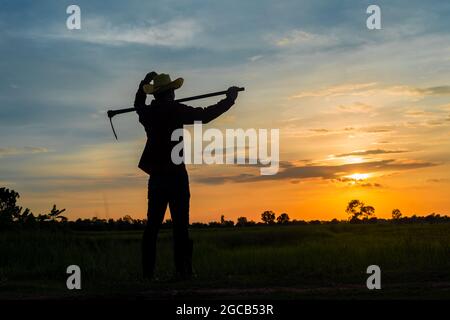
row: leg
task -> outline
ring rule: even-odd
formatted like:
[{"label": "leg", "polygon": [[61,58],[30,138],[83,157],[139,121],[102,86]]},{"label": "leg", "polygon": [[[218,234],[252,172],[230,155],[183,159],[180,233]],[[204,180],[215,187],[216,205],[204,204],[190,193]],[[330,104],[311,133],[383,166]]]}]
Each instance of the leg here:
[{"label": "leg", "polygon": [[144,278],[152,279],[156,260],[156,245],[158,232],[164,217],[168,202],[168,198],[166,192],[158,186],[156,179],[151,178],[149,182],[147,224],[143,234],[142,249],[142,254],[143,274]]},{"label": "leg", "polygon": [[170,197],[169,204],[173,225],[174,256],[176,271],[178,275],[184,278],[192,276],[192,256],[193,246],[192,241],[189,237],[188,229],[189,225],[189,203],[190,199],[189,186],[187,172],[176,177],[174,183],[177,187],[173,189]]}]

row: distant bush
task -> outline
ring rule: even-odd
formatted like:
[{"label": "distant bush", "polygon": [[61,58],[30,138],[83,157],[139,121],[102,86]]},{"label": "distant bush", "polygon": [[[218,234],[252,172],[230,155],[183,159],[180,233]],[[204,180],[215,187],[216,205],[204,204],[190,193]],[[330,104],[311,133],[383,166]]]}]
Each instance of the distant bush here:
[{"label": "distant bush", "polygon": [[290,219],[287,213],[284,213],[280,214],[277,218],[277,223],[280,224],[288,224]]},{"label": "distant bush", "polygon": [[275,213],[272,211],[264,211],[261,215],[261,220],[266,224],[274,224],[275,222]]},{"label": "distant bush", "polygon": [[236,226],[242,227],[247,225],[248,223],[248,221],[246,217],[238,217],[237,220]]}]

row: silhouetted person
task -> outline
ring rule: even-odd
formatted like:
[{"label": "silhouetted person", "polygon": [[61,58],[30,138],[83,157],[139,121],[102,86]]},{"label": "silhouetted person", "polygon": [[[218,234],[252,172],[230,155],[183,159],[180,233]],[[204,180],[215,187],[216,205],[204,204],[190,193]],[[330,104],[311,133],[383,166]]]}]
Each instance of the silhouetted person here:
[{"label": "silhouetted person", "polygon": [[[175,97],[175,90],[181,87],[183,83],[182,77],[172,81],[168,75],[151,72],[140,82],[134,105],[139,116],[139,121],[145,128],[147,136],[147,142],[139,163],[139,167],[150,175],[148,186],[148,221],[144,232],[142,250],[143,274],[145,278],[152,278],[155,264],[157,235],[164,218],[167,205],[169,205],[173,224],[174,256],[176,272],[179,278],[189,278],[192,274],[192,263],[193,243],[188,234],[189,218],[189,206],[190,196],[188,175],[184,163],[174,164],[171,158],[172,148],[181,141],[171,141],[171,136],[173,131],[196,121],[207,123],[224,113],[233,105],[238,93],[236,87],[229,87],[226,98],[206,108],[195,108],[174,101]],[[155,98],[148,107],[145,103],[147,94],[153,94]],[[154,84],[149,84],[152,79]]]}]

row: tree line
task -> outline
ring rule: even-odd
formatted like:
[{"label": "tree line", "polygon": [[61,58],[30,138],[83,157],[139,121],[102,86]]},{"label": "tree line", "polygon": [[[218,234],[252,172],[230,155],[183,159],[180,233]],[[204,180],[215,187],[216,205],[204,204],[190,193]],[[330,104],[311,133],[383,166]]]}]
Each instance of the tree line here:
[{"label": "tree line", "polygon": [[[130,214],[118,219],[100,219],[96,217],[89,219],[79,219],[71,221],[63,215],[66,209],[58,209],[55,204],[47,213],[33,214],[30,209],[21,207],[17,205],[17,201],[20,197],[18,192],[2,187],[0,190],[0,230],[15,229],[64,229],[78,231],[143,230],[146,224],[146,219],[133,219]],[[261,215],[261,221],[256,222],[252,220],[248,220],[245,216],[238,217],[236,221],[230,220],[226,220],[224,215],[222,215],[220,221],[214,221],[207,223],[195,222],[190,225],[194,228],[201,228],[246,227],[270,225],[308,225],[356,223],[433,223],[450,222],[450,217],[446,216],[442,216],[434,213],[426,216],[418,216],[404,217],[399,209],[393,209],[391,215],[391,219],[383,219],[375,217],[375,208],[359,200],[350,200],[347,206],[346,211],[349,218],[346,220],[340,220],[334,219],[330,221],[326,221],[314,220],[310,221],[298,220],[291,220],[287,213],[282,213],[278,215],[274,212],[270,210],[264,211]],[[172,224],[172,220],[168,219],[162,224],[162,228],[171,228]]]}]

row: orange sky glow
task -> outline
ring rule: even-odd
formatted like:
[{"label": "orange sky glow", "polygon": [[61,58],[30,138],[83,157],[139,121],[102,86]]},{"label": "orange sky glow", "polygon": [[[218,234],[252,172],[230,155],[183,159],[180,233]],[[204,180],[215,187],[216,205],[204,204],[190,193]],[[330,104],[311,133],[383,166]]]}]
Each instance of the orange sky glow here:
[{"label": "orange sky glow", "polygon": [[[285,212],[293,219],[313,220],[348,219],[345,209],[349,200],[358,199],[375,208],[375,217],[388,218],[396,207],[405,215],[450,214],[450,37],[446,25],[449,19],[438,20],[426,14],[428,9],[418,3],[406,14],[407,6],[390,4],[391,19],[382,30],[370,31],[365,27],[365,7],[357,5],[330,8],[294,1],[290,5],[266,3],[267,7],[250,6],[237,13],[224,3],[204,6],[205,12],[194,9],[188,19],[165,3],[168,8],[159,12],[168,21],[163,23],[148,18],[153,9],[149,2],[147,10],[123,3],[120,18],[116,6],[113,12],[91,11],[80,33],[66,31],[65,25],[48,13],[49,24],[40,21],[12,21],[13,30],[0,35],[0,41],[12,41],[13,45],[3,46],[0,54],[4,69],[0,89],[0,185],[20,192],[19,204],[30,209],[36,214],[47,212],[54,204],[65,209],[69,219],[86,218],[116,219],[128,215],[141,219],[146,217],[147,176],[136,167],[145,143],[145,133],[135,114],[119,115],[113,120],[120,139],[115,142],[106,114],[107,109],[131,107],[138,84],[147,72],[169,73],[172,78],[184,77],[184,84],[176,93],[178,98],[226,89],[232,85],[246,87],[228,113],[203,128],[232,129],[280,129],[280,155],[279,172],[272,176],[260,176],[258,167],[247,165],[188,165],[191,187],[191,222],[219,221],[221,215],[235,221],[240,215],[259,222],[262,211],[271,210],[278,214]],[[208,106],[221,98],[192,101],[193,106]],[[153,38],[154,33],[167,35],[163,40]],[[325,10],[332,19],[324,25]],[[128,23],[145,20],[142,25],[134,26]],[[435,28],[428,28],[433,21],[437,24]],[[141,37],[133,36],[138,30]]]}]

